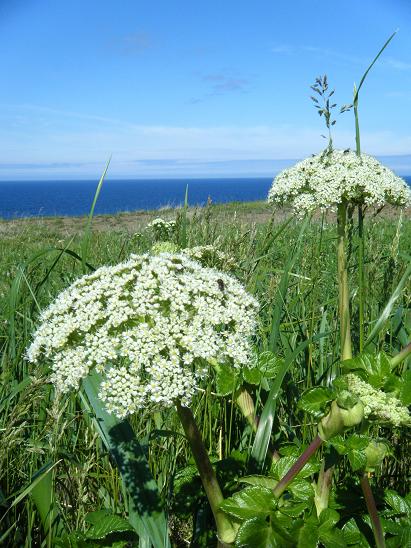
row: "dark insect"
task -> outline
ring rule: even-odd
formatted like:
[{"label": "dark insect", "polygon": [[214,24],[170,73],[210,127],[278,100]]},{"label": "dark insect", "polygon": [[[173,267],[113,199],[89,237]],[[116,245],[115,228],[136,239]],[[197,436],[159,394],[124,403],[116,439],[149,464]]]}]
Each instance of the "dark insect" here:
[{"label": "dark insect", "polygon": [[221,279],[217,279],[217,281],[219,288],[222,292],[225,290],[225,286],[223,280]]}]

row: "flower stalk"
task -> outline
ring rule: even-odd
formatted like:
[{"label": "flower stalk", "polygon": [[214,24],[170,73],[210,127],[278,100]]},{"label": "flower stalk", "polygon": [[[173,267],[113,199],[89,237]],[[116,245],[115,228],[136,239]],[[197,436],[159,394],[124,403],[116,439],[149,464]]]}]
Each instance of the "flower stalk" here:
[{"label": "flower stalk", "polygon": [[371,488],[368,477],[368,473],[366,471],[362,476],[360,481],[362,490],[365,498],[367,509],[370,516],[372,527],[377,548],[385,548],[385,542],[384,535],[381,523],[379,518],[377,509],[374,497]]},{"label": "flower stalk", "polygon": [[346,201],[338,204],[337,215],[337,227],[338,232],[337,251],[338,282],[339,292],[339,305],[340,327],[341,353],[341,360],[343,361],[352,358],[351,327],[350,324],[350,315],[349,294],[348,277],[346,253],[346,229],[347,207]]},{"label": "flower stalk", "polygon": [[220,546],[229,545],[234,541],[236,533],[235,529],[231,522],[224,513],[220,511],[219,507],[224,499],[222,492],[211,463],[193,414],[190,408],[182,406],[180,402],[176,402],[176,406],[178,415],[186,436],[189,442],[194,459],[208,500],[214,517],[217,529],[217,535],[219,540]]},{"label": "flower stalk", "polygon": [[289,484],[297,475],[308,461],[315,453],[322,444],[323,440],[318,434],[311,443],[285,475],[279,482],[276,486],[273,491],[275,496],[279,498],[285,490]]}]

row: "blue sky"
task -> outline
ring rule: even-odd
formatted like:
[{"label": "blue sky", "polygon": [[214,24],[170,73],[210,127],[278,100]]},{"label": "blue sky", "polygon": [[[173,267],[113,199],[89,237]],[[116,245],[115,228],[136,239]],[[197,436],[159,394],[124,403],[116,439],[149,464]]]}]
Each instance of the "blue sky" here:
[{"label": "blue sky", "polygon": [[[319,74],[327,73],[338,104],[350,103],[353,86],[389,35],[398,28],[399,32],[369,76],[359,100],[363,150],[382,157],[400,172],[411,172],[411,4],[408,0],[282,1],[208,1],[66,0],[0,0],[0,62],[3,77],[0,89],[0,179],[98,178],[108,157],[112,154],[110,177],[119,178],[237,175],[271,175],[286,163],[279,160],[299,159],[323,148],[323,123],[311,105],[309,86]],[[354,147],[353,116],[349,113],[337,117],[335,140],[337,147]]]}]

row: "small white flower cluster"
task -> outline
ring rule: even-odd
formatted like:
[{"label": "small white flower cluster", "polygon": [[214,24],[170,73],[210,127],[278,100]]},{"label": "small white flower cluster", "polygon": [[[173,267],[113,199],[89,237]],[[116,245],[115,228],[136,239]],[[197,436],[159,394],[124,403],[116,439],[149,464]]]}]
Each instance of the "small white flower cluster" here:
[{"label": "small white flower cluster", "polygon": [[345,376],[348,384],[348,389],[360,398],[364,406],[364,418],[379,419],[385,422],[391,423],[395,426],[410,425],[410,415],[408,409],[393,395],[376,389],[356,375],[351,373]]},{"label": "small white flower cluster", "polygon": [[411,206],[411,190],[403,179],[399,177],[371,156],[363,154],[359,157],[354,151],[347,151],[335,150],[330,153],[324,153],[308,158],[281,172],[275,177],[268,196],[268,201],[279,205],[290,204],[297,213],[304,214],[312,211],[318,208],[323,209],[333,208],[344,201],[381,207],[386,204],[398,206]]},{"label": "small white flower cluster", "polygon": [[234,258],[216,248],[214,245],[204,245],[202,246],[197,246],[190,248],[183,249],[182,252],[189,257],[199,262],[204,266],[212,267],[224,270],[231,270],[236,267],[236,262]]},{"label": "small white flower cluster", "polygon": [[179,251],[179,247],[174,243],[169,241],[158,241],[160,242],[155,242],[152,246],[150,252],[153,255],[158,255],[162,253],[171,253],[171,254],[180,252]]},{"label": "small white flower cluster", "polygon": [[156,240],[165,241],[172,239],[176,229],[176,222],[173,220],[168,221],[161,218],[156,218],[148,224],[146,228],[152,230],[156,239]]},{"label": "small white flower cluster", "polygon": [[77,386],[93,367],[102,375],[103,379],[99,396],[105,404],[108,411],[122,417],[149,405],[169,407],[177,400],[188,406],[200,379],[206,375],[210,364],[225,363],[237,368],[247,365],[251,351],[250,337],[256,326],[257,302],[237,280],[222,272],[204,267],[182,254],[163,254],[156,256],[133,254],[127,262],[114,266],[101,267],[93,273],[82,277],[61,293],[41,315],[41,322],[27,351],[27,359],[34,364],[41,359],[50,360],[53,372],[52,379],[59,391],[66,392]]}]

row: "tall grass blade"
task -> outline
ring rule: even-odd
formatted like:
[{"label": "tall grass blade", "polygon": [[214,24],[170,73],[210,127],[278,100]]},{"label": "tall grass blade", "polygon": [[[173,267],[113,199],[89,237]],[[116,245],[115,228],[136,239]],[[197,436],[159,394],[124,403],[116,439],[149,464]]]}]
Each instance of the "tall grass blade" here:
[{"label": "tall grass blade", "polygon": [[289,253],[284,267],[284,271],[277,291],[273,309],[269,339],[269,348],[272,352],[276,352],[278,343],[281,319],[288,288],[288,282],[290,273],[299,257],[302,246],[302,241],[304,233],[308,225],[310,219],[307,215],[303,222],[295,244],[291,249]]},{"label": "tall grass blade", "polygon": [[62,517],[59,513],[54,502],[53,477],[52,473],[47,474],[44,474],[40,481],[34,486],[31,492],[31,497],[38,511],[43,527],[46,536],[47,536],[50,543],[55,536],[63,536],[65,529],[62,521]]},{"label": "tall grass blade", "polygon": [[394,305],[397,300],[401,295],[411,273],[411,261],[387,303],[384,309],[380,315],[367,339],[365,342],[364,347],[365,348],[370,345],[380,332],[383,328],[388,319],[392,312]]},{"label": "tall grass blade", "polygon": [[106,165],[103,173],[99,181],[94,197],[89,214],[87,223],[82,240],[81,245],[81,255],[82,259],[83,271],[85,271],[87,257],[90,239],[91,233],[91,227],[94,214],[94,210],[108,169],[111,160],[111,156]]},{"label": "tall grass blade", "polygon": [[167,548],[169,545],[167,522],[162,506],[156,483],[151,474],[150,468],[142,447],[139,443],[128,421],[120,421],[114,416],[107,413],[98,397],[100,381],[100,376],[95,372],[83,380],[83,386],[89,403],[95,416],[94,424],[101,437],[103,443],[109,451],[115,461],[120,473],[124,487],[129,497],[129,521],[143,539],[148,537],[155,548]]},{"label": "tall grass blade", "polygon": [[309,344],[316,340],[329,334],[327,333],[321,333],[304,341],[298,345],[296,349],[287,356],[280,368],[270,391],[266,402],[264,406],[258,426],[251,453],[251,464],[260,470],[262,469],[266,458],[276,411],[276,407],[281,388],[284,378],[290,367],[300,352],[304,350]]}]

